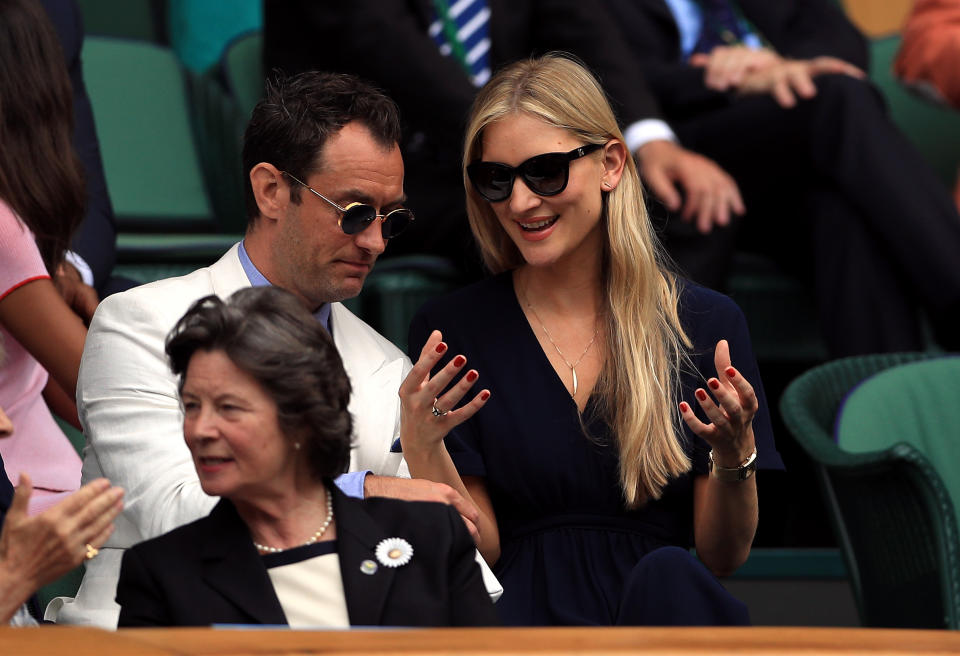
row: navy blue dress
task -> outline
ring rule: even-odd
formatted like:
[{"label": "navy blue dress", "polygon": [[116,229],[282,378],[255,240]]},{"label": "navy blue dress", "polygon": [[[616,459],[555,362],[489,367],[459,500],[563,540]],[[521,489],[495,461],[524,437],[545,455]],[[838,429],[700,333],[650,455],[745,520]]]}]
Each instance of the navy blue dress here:
[{"label": "navy blue dress", "polygon": [[[591,438],[584,436],[575,404],[544,353],[517,300],[509,271],[423,305],[411,324],[409,345],[416,358],[432,330],[440,329],[449,347],[448,357],[462,352],[481,374],[476,388],[489,388],[493,394],[483,409],[448,435],[446,445],[461,475],[485,476],[500,532],[501,556],[493,569],[505,588],[497,607],[505,625],[611,625],[619,622],[669,624],[656,618],[637,618],[636,605],[623,609],[624,594],[637,596],[624,588],[642,557],[660,548],[672,546],[684,556],[693,543],[693,477],[688,474],[670,482],[661,498],[633,511],[625,509],[617,472],[618,454],[606,423],[592,411],[594,399],[589,400],[583,416]],[[693,392],[716,373],[713,361],[714,346],[721,338],[729,340],[732,362],[755,388],[761,406],[753,422],[760,468],[783,468],[782,462],[775,448],[768,409],[743,314],[728,297],[686,282],[679,303],[681,320],[695,346],[691,356],[697,371],[682,375],[683,399],[698,409]],[[709,447],[684,426],[693,474],[706,474]],[[689,586],[713,585],[726,594],[704,567]],[[680,588],[677,604],[683,608],[686,591]]]}]

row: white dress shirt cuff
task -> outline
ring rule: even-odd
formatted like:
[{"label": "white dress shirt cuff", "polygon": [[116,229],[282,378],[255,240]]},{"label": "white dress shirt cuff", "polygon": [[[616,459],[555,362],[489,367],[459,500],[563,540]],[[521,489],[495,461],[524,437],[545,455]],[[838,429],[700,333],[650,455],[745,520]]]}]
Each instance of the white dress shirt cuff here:
[{"label": "white dress shirt cuff", "polygon": [[94,276],[91,268],[82,257],[73,251],[66,250],[64,259],[69,263],[74,266],[80,275],[83,282],[90,286],[94,286]]},{"label": "white dress shirt cuff", "polygon": [[679,140],[665,121],[658,119],[644,119],[628,126],[624,133],[624,138],[627,146],[631,152],[635,152],[642,146],[650,141],[659,140],[667,140],[675,142]]}]

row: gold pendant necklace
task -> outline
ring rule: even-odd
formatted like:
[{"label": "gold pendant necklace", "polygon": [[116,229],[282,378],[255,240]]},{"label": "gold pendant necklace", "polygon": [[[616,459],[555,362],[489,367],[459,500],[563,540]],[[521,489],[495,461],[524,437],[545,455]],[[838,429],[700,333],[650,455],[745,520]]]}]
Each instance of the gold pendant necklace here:
[{"label": "gold pendant necklace", "polygon": [[572,391],[570,394],[573,399],[576,395],[578,390],[578,379],[576,369],[590,348],[594,343],[599,333],[599,325],[596,326],[593,336],[584,349],[577,360],[572,364],[568,361],[557,344],[551,336],[544,323],[524,293],[524,303],[531,311],[539,323],[544,333],[562,359],[566,366],[570,368],[572,376]]}]

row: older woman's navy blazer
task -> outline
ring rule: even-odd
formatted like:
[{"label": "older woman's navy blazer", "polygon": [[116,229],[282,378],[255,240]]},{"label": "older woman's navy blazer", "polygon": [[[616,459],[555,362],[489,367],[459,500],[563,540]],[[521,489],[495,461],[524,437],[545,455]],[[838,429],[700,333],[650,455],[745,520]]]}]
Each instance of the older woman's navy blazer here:
[{"label": "older woman's navy blazer", "polygon": [[[360,500],[347,497],[332,486],[337,533],[337,547],[349,619],[352,626],[470,626],[498,624],[496,613],[485,589],[475,558],[475,546],[459,515],[451,507],[440,504],[379,498]],[[124,554],[116,599],[121,607],[119,626],[202,626],[227,623],[283,625],[287,620],[248,529],[230,501],[223,498],[208,516],[133,547]],[[374,551],[381,539],[401,536],[414,547],[411,562],[396,569],[380,565],[373,574],[364,573],[360,564],[367,560],[377,561]]]}]

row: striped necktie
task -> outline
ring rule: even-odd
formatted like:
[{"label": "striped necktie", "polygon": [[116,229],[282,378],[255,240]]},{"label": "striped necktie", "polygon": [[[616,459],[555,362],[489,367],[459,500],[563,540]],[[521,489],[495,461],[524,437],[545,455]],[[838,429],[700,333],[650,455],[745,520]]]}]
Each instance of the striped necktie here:
[{"label": "striped necktie", "polygon": [[697,0],[702,12],[702,27],[700,36],[693,50],[694,53],[710,53],[715,47],[733,45],[742,43],[747,35],[751,33],[750,27],[740,15],[732,0]]},{"label": "striped necktie", "polygon": [[452,56],[456,58],[475,86],[482,86],[491,76],[489,26],[490,12],[485,0],[433,0],[434,19],[429,28],[429,34],[444,56]]}]

